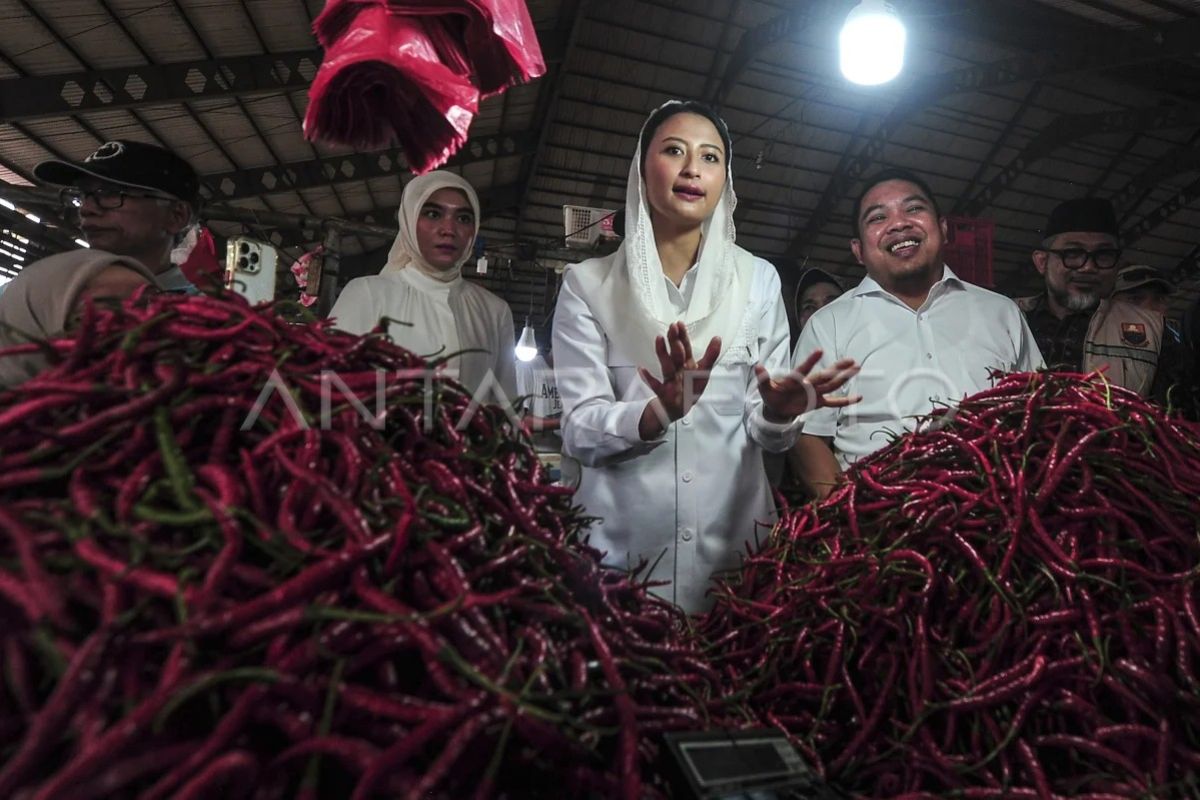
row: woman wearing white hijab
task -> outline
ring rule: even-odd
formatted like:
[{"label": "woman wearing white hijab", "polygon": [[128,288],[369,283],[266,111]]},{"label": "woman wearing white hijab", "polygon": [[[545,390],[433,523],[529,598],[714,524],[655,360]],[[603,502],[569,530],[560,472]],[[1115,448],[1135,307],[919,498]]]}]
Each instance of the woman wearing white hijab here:
[{"label": "woman wearing white hijab", "polygon": [[[649,579],[671,583],[656,590],[689,612],[704,610],[710,574],[735,565],[744,543],[774,523],[774,508],[762,458],[763,451],[786,452],[801,432],[800,414],[820,405],[846,405],[854,399],[824,396],[838,389],[856,371],[852,362],[840,362],[830,371],[807,375],[818,354],[789,375],[789,331],[778,275],[772,266],[735,245],[730,138],[722,120],[700,103],[671,101],[652,113],[643,127],[626,189],[626,238],[616,253],[567,268],[554,319],[555,372],[563,404],[564,478],[578,477],[577,499],[598,521],[589,537],[613,565],[633,565],[643,558],[654,565]],[[706,347],[698,361],[692,356],[692,340]]]},{"label": "woman wearing white hijab", "polygon": [[479,203],[475,190],[462,177],[446,171],[435,171],[413,179],[404,189],[398,214],[399,231],[381,274],[351,280],[343,289],[330,314],[339,329],[361,335],[375,328],[384,316],[390,319],[387,330],[391,340],[419,355],[434,358],[464,350],[447,365],[465,387],[474,393],[492,377],[493,394],[480,400],[495,401],[495,388],[502,389],[509,402],[517,397],[513,321],[509,304],[489,291],[462,278],[462,266],[470,256],[479,225]]}]

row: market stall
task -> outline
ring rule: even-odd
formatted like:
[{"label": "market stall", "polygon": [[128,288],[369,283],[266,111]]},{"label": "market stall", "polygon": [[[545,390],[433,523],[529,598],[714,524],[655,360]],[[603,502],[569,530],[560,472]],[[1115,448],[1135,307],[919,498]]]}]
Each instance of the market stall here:
[{"label": "market stall", "polygon": [[[829,502],[793,509],[737,572],[715,585],[716,608],[690,621],[626,571],[602,567],[568,489],[552,484],[505,409],[480,406],[425,363],[379,338],[342,335],[289,306],[252,308],[236,297],[139,296],[118,308],[92,308],[76,335],[49,344],[51,368],[1,399],[0,584],[4,663],[0,795],[15,797],[518,797],[728,796],[750,776],[797,796],[1163,797],[1196,791],[1199,628],[1196,611],[1200,430],[1092,376],[1012,375],[924,432],[903,438],[856,468]],[[679,774],[681,762],[714,779],[705,795]],[[753,771],[765,752],[792,771]]]}]

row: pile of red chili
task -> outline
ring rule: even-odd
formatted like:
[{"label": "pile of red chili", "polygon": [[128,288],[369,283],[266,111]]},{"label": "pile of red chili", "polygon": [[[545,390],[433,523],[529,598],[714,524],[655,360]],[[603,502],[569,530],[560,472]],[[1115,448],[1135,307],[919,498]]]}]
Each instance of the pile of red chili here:
[{"label": "pile of red chili", "polygon": [[756,714],[785,730],[830,781],[856,794],[877,797],[1194,797],[1200,790],[1200,626],[1196,599],[1200,548],[1200,426],[1181,421],[1092,375],[1025,374],[1011,376],[856,466],[828,502],[792,510],[766,543],[717,589],[718,605],[703,624],[714,661]]},{"label": "pile of red chili", "polygon": [[475,407],[463,389],[440,376],[427,379],[427,363],[375,336],[355,337],[230,298],[145,295],[113,308],[89,308],[74,336],[51,343],[53,366],[0,401],[0,797],[25,798],[535,797],[639,796],[656,793],[647,775],[656,731],[707,727],[719,678],[683,640],[684,622],[673,608],[651,597],[633,575],[604,568],[582,539],[585,521],[563,490],[549,485],[534,454],[498,406]]}]

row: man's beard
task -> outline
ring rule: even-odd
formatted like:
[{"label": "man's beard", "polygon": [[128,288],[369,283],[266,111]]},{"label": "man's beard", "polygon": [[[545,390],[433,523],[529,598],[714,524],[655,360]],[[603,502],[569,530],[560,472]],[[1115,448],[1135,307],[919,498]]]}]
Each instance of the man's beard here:
[{"label": "man's beard", "polygon": [[1099,294],[1079,292],[1072,292],[1068,289],[1064,288],[1051,287],[1052,293],[1061,306],[1073,313],[1089,311],[1095,308],[1101,299]]}]

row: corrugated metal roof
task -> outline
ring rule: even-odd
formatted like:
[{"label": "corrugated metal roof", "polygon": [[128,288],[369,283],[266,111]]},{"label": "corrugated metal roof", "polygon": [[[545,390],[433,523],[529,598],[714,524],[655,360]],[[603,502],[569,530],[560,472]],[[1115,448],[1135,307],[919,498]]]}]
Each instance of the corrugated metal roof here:
[{"label": "corrugated metal roof", "polygon": [[[522,319],[539,287],[544,266],[564,257],[562,204],[619,207],[638,128],[649,110],[667,98],[711,96],[725,83],[721,106],[734,138],[741,243],[779,264],[786,284],[800,259],[824,264],[849,277],[859,273],[847,250],[851,188],[827,197],[861,155],[866,170],[900,164],[926,174],[946,208],[964,208],[1005,168],[1026,157],[1012,181],[979,211],[997,224],[996,273],[1003,289],[1032,284],[1028,255],[1047,211],[1061,199],[1084,193],[1118,195],[1152,166],[1160,171],[1121,208],[1133,225],[1187,189],[1200,194],[1195,168],[1158,169],[1200,135],[1200,124],[1118,131],[1082,131],[1031,157],[1026,149],[1067,116],[1199,102],[1200,66],[1192,54],[1163,55],[1152,34],[1198,23],[1200,2],[1191,0],[914,0],[906,4],[911,42],[905,76],[890,87],[851,88],[838,76],[832,40],[841,4],[779,0],[535,0],[528,4],[551,68],[545,78],[483,102],[471,132],[476,143],[496,134],[521,134],[541,148],[516,154],[485,152],[455,169],[503,207],[487,220],[485,238],[506,266],[486,280],[503,294],[511,277],[514,314]],[[158,65],[259,55],[293,53],[316,48],[310,29],[320,0],[15,0],[0,11],[0,80],[73,74],[115,67],[145,76]],[[109,88],[88,74],[63,89],[80,109],[70,116],[0,117],[0,179],[20,183],[36,162],[57,153],[78,159],[109,137],[142,139],[172,146],[206,175],[262,168],[279,170],[346,155],[346,149],[305,142],[300,124],[308,101],[301,86],[237,96],[227,91],[119,108],[82,108],[79,98],[100,96]],[[392,222],[405,175],[341,175],[297,191],[264,177],[261,194],[232,201],[249,208]],[[1170,215],[1137,243],[1131,255],[1170,270],[1194,250],[1200,213],[1187,207]],[[1065,58],[1078,66],[1046,66],[1009,79],[981,76],[982,84],[928,96],[921,81],[1012,60],[1026,67],[1049,55]],[[777,42],[762,41],[739,62],[738,43],[772,20],[784,34]],[[538,264],[517,260],[516,237],[540,244]],[[347,254],[387,243],[354,237],[344,243]],[[831,210],[819,226],[810,224],[826,200]],[[197,72],[191,80],[206,84],[214,79]]]}]

